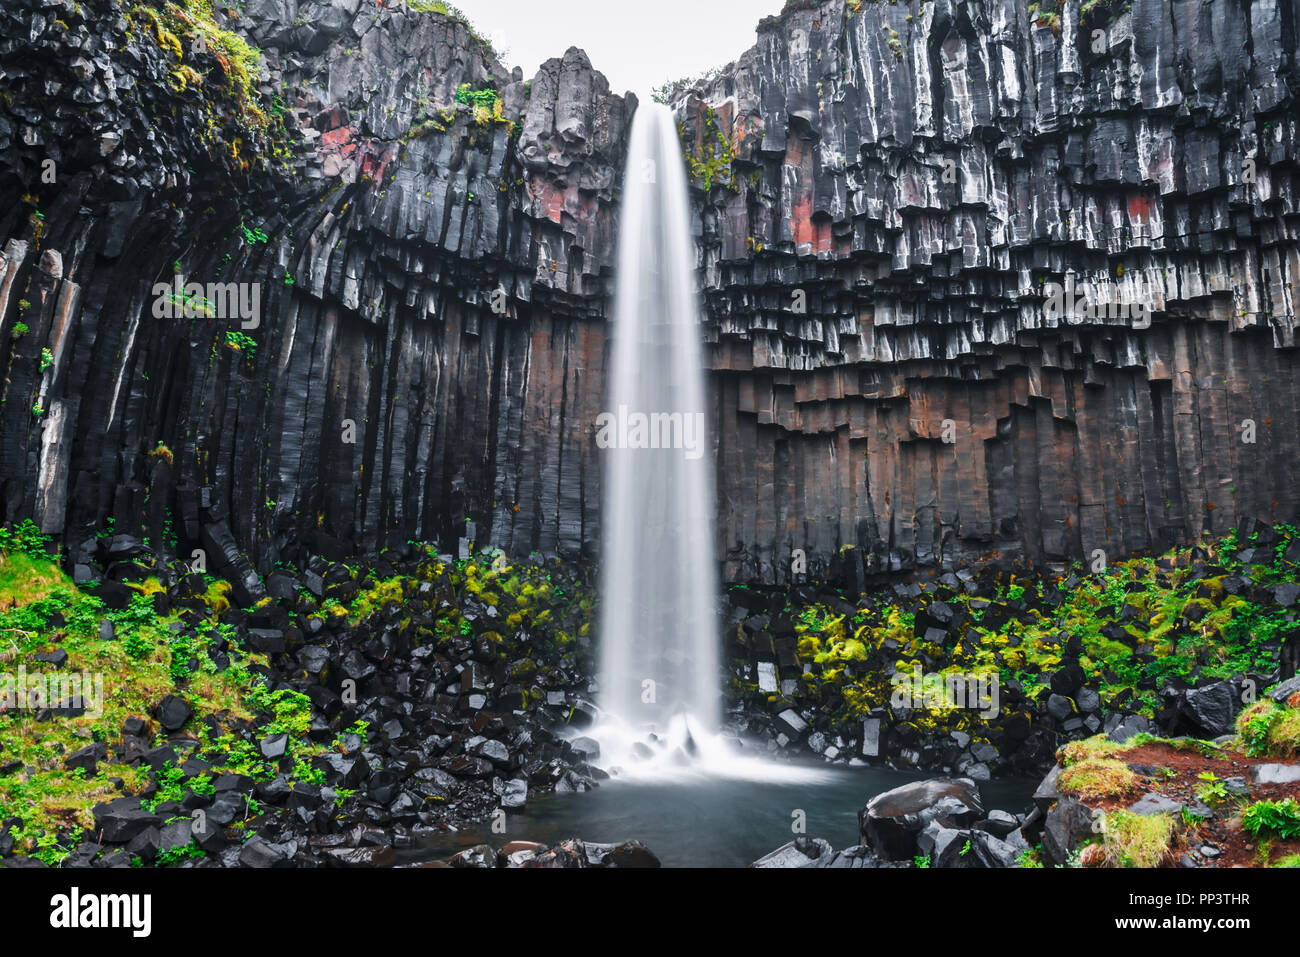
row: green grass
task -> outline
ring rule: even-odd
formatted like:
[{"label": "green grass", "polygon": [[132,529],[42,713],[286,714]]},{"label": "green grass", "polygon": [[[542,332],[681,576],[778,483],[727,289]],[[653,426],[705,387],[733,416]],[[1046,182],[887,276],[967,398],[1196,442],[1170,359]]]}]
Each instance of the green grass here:
[{"label": "green grass", "polygon": [[1116,867],[1152,868],[1159,866],[1169,853],[1174,831],[1173,816],[1166,814],[1138,815],[1122,809],[1105,813],[1103,820],[1103,845],[1108,865]]},{"label": "green grass", "polygon": [[1120,760],[1101,758],[1090,758],[1068,766],[1062,771],[1057,782],[1058,790],[1063,794],[1074,795],[1086,801],[1106,797],[1126,795],[1137,789],[1138,777]]},{"label": "green grass", "polygon": [[[70,656],[59,671],[102,676],[104,694],[102,713],[39,722],[33,710],[17,709],[0,713],[0,749],[5,761],[21,761],[23,768],[0,778],[0,805],[22,821],[16,831],[16,845],[54,865],[74,847],[82,830],[92,826],[91,807],[121,794],[108,781],[121,777],[128,793],[138,792],[149,780],[148,770],[117,763],[111,745],[120,739],[122,723],[130,716],[147,717],[155,705],[170,693],[184,698],[195,712],[188,727],[200,737],[200,753],[216,760],[218,770],[235,770],[261,778],[272,777],[276,769],[262,760],[251,743],[229,734],[214,741],[202,719],[210,714],[225,724],[232,719],[250,720],[261,710],[274,716],[265,733],[289,732],[291,759],[302,765],[326,749],[305,739],[311,715],[306,698],[292,691],[267,692],[250,665],[266,666],[265,656],[230,647],[231,667],[219,673],[207,653],[208,642],[220,626],[210,622],[197,639],[175,634],[167,627],[177,616],[156,614],[144,583],[126,610],[107,610],[95,594],[77,588],[55,563],[20,550],[0,554],[0,669],[12,675],[21,666],[30,674],[49,673],[50,667],[35,660],[38,654],[60,647]],[[64,768],[63,758],[96,740],[110,743],[109,759],[100,763],[94,778]],[[160,800],[173,798],[179,772],[172,768],[160,775]],[[101,641],[98,623],[105,617],[114,623],[118,640]],[[58,612],[67,622],[57,628],[50,620]],[[199,662],[197,670],[188,666],[191,656]],[[7,530],[12,545],[15,530]]]}]

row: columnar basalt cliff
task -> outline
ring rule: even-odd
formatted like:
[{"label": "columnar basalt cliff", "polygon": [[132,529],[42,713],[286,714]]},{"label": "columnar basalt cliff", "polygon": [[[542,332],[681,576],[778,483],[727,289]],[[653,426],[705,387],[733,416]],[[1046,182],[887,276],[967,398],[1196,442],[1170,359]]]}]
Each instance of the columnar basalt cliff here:
[{"label": "columnar basalt cliff", "polygon": [[[722,510],[734,573],[777,576],[793,547],[822,557],[852,544],[851,564],[866,571],[959,561],[971,553],[1051,559],[1141,550],[1231,526],[1247,514],[1289,519],[1296,511],[1297,398],[1294,283],[1297,273],[1295,62],[1297,4],[1171,3],[1073,4],[1034,22],[1018,0],[986,3],[801,3],[760,29],[759,45],[701,89],[679,91],[701,178],[715,180],[703,205],[703,263],[719,392]],[[1057,317],[1044,308],[1043,285],[1068,275],[1091,302],[1142,303],[1155,310],[1153,319]],[[1256,444],[1242,443],[1246,419],[1257,424]]]},{"label": "columnar basalt cliff", "polygon": [[[757,46],[709,81],[673,93],[695,182],[718,440],[720,539],[731,578],[787,579],[791,549],[805,548],[814,574],[834,564],[854,575],[1001,557],[1040,561],[1147,549],[1255,517],[1281,522],[1296,516],[1300,409],[1292,284],[1297,276],[1295,54],[1300,1],[1073,3],[1035,21],[1021,0],[918,3],[798,2],[760,27]],[[209,22],[260,47],[262,65],[243,90],[234,45],[194,43],[208,21],[117,0],[15,0],[0,11],[0,239],[2,520],[31,516],[64,539],[74,563],[113,558],[107,525],[183,554],[203,546],[257,597],[256,565],[377,550],[414,538],[592,558],[599,535],[600,461],[596,450],[624,138],[636,100],[615,95],[579,50],[550,61],[527,83],[456,19],[363,0],[257,0]],[[155,285],[175,281],[260,283],[260,325],[248,328],[207,303],[186,319],[155,318]],[[1044,287],[1070,278],[1082,299],[1147,304],[1154,314],[1099,319],[1044,309]]]}]

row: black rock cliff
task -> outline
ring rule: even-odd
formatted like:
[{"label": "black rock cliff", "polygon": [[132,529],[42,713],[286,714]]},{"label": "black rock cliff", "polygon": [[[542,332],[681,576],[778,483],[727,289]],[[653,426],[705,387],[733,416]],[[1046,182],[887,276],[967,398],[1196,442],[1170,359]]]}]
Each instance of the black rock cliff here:
[{"label": "black rock cliff", "polygon": [[[709,80],[673,90],[696,201],[719,481],[718,541],[730,578],[786,580],[791,550],[805,549],[814,575],[832,566],[850,576],[993,559],[1057,560],[1154,548],[1253,518],[1290,522],[1299,509],[1300,407],[1293,284],[1297,278],[1297,0],[1067,2],[1046,13],[1016,0],[911,3],[795,2],[759,27],[756,47]],[[371,552],[413,538],[591,558],[599,540],[600,464],[593,436],[602,398],[621,167],[634,98],[616,95],[576,48],[524,81],[457,19],[364,0],[250,0],[241,12],[96,0],[9,0],[0,14],[0,355],[5,374],[0,420],[0,519],[32,517],[87,562],[107,525],[183,554],[204,546],[257,588],[249,569],[319,553]],[[256,328],[206,301],[178,318],[155,317],[156,284],[259,283]],[[1107,312],[1049,308],[1050,283],[1069,283],[1082,301],[1125,304]],[[245,58],[241,35],[263,54]]]}]

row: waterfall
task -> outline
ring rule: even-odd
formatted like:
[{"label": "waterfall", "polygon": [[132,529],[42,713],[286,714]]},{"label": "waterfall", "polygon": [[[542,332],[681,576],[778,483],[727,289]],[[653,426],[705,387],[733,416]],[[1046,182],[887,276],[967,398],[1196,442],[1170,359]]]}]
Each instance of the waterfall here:
[{"label": "waterfall", "polygon": [[696,734],[714,734],[719,725],[719,638],[715,609],[719,588],[713,541],[713,456],[707,433],[700,314],[694,275],[694,241],[690,233],[686,175],[673,115],[662,105],[640,105],[633,122],[623,194],[608,401],[597,436],[605,468],[601,593],[601,708],[631,726],[686,724]]},{"label": "waterfall", "polygon": [[622,199],[615,306],[606,408],[597,421],[597,444],[603,457],[604,491],[602,530],[599,697],[602,718],[590,734],[600,743],[600,763],[622,777],[734,776],[809,781],[822,772],[779,766],[740,754],[740,739],[720,733],[719,578],[714,546],[714,455],[708,432],[700,307],[695,281],[695,248],[690,226],[686,172],[674,117],[664,105],[640,104],[633,123]]}]

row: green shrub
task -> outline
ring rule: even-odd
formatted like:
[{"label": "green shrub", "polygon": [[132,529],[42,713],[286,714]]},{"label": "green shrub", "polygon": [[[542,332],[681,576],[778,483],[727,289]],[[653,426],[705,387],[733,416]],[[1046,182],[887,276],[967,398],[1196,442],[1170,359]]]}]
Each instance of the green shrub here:
[{"label": "green shrub", "polygon": [[31,519],[26,519],[17,525],[0,527],[0,551],[9,552],[19,552],[32,557],[47,557],[50,538],[40,532],[39,528]]},{"label": "green shrub", "polygon": [[1212,772],[1206,771],[1197,776],[1206,783],[1199,787],[1196,793],[1198,800],[1207,805],[1213,807],[1227,800],[1228,794],[1225,784]]},{"label": "green shrub", "polygon": [[1243,815],[1242,828],[1258,838],[1263,833],[1268,833],[1284,839],[1300,837],[1300,803],[1295,798],[1289,797],[1278,801],[1266,800],[1258,802],[1247,808]]}]

